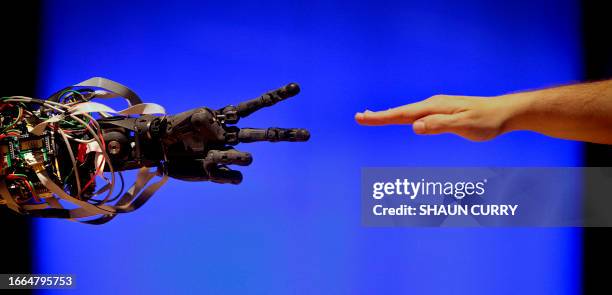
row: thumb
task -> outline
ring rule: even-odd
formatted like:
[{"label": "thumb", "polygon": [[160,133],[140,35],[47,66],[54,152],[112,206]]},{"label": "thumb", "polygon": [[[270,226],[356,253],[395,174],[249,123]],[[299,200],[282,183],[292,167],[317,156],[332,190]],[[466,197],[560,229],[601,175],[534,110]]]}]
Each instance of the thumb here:
[{"label": "thumb", "polygon": [[434,114],[423,117],[419,119],[413,123],[413,129],[416,134],[431,134],[452,133],[456,133],[460,127],[460,119],[459,114]]}]

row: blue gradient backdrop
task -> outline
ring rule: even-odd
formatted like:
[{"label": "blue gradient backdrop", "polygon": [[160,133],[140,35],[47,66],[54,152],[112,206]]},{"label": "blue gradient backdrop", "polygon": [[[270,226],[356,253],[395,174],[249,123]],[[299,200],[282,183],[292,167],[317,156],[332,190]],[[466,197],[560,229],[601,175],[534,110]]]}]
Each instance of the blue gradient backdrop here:
[{"label": "blue gradient backdrop", "polygon": [[93,76],[108,77],[131,87],[147,101],[165,105],[171,114],[199,106],[219,107],[250,98],[291,81],[302,84],[301,95],[242,121],[242,126],[258,127],[275,126],[310,128],[313,137],[307,144],[252,144],[239,147],[254,153],[254,165],[244,170],[245,180],[240,186],[170,181],[146,206],[101,227],[88,226],[60,220],[36,220],[36,272],[72,273],[78,276],[76,294],[176,294],[468,294],[577,294],[580,289],[580,229],[447,229],[365,228],[360,225],[359,183],[361,166],[580,166],[581,145],[528,133],[513,133],[487,143],[472,143],[450,135],[417,138],[408,127],[366,128],[355,125],[353,114],[366,108],[381,109],[419,100],[435,94],[491,95],[570,82],[581,79],[581,57],[578,1],[527,0],[505,1],[308,1],[207,2],[203,1],[49,1],[45,2],[39,95],[45,96],[63,87]]}]

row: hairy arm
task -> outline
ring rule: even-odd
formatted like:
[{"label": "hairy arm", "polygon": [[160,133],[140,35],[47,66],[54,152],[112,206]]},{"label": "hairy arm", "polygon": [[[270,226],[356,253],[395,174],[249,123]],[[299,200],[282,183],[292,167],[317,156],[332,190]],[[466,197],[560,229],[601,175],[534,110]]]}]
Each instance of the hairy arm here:
[{"label": "hairy arm", "polygon": [[412,124],[414,132],[418,134],[430,134],[453,133],[468,139],[476,141],[490,140],[503,133],[520,130],[528,130],[559,138],[599,143],[612,144],[612,80],[598,82],[579,84],[491,97],[482,97],[437,95],[422,101],[379,112],[367,112],[355,114],[356,121],[363,125],[375,126],[397,124]]}]

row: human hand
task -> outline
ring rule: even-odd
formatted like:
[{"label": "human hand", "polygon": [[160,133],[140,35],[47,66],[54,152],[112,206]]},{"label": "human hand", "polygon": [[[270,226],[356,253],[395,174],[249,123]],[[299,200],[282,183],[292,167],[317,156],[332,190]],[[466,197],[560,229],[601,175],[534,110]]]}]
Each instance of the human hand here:
[{"label": "human hand", "polygon": [[447,133],[452,133],[473,141],[487,141],[509,130],[507,125],[513,117],[515,108],[511,101],[502,99],[498,97],[477,97],[463,96],[435,95],[425,100],[379,112],[366,111],[355,115],[355,119],[360,125],[373,126],[404,124],[412,124],[415,134],[429,135]]}]

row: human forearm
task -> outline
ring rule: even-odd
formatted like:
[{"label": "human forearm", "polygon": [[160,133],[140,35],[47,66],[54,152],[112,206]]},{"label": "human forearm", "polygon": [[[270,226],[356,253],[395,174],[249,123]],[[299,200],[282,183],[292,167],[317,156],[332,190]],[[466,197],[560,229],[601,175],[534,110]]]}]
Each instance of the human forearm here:
[{"label": "human forearm", "polygon": [[498,98],[504,100],[507,106],[512,108],[506,122],[503,126],[502,133],[518,130],[530,130],[554,137],[568,139],[601,143],[612,144],[612,80],[606,81],[565,86],[541,90],[504,95]]}]

